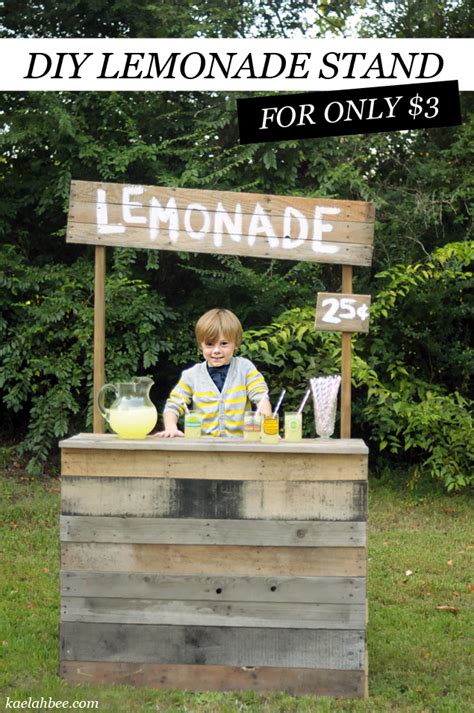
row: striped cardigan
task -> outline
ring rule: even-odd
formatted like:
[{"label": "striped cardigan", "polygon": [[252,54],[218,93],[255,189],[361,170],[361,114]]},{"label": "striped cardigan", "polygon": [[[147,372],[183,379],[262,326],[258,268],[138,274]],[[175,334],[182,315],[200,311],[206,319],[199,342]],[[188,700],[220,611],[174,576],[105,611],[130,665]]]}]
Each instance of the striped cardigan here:
[{"label": "striped cardigan", "polygon": [[202,416],[202,435],[223,436],[243,435],[244,412],[250,409],[250,401],[257,403],[268,394],[268,388],[262,375],[250,360],[242,357],[232,357],[225,382],[220,393],[209,374],[205,361],[183,371],[177,384],[171,392],[163,412],[173,411],[178,417],[183,415],[187,406],[200,412]]}]

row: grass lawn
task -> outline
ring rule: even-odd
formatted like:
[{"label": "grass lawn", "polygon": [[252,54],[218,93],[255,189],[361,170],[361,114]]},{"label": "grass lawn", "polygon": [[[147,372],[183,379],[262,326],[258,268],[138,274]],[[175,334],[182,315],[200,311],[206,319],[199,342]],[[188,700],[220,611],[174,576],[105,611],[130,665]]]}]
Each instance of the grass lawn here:
[{"label": "grass lawn", "polygon": [[41,482],[17,476],[0,476],[0,710],[7,710],[7,700],[50,699],[67,702],[81,702],[83,711],[87,701],[99,701],[99,711],[221,712],[364,711],[460,712],[473,710],[473,661],[469,659],[470,636],[473,630],[472,603],[474,597],[472,576],[473,534],[472,503],[468,496],[418,496],[375,482],[370,483],[369,584],[369,700],[347,701],[307,696],[296,698],[284,694],[263,696],[254,693],[200,694],[132,688],[127,686],[69,686],[58,678],[59,566],[59,481],[49,478]]}]

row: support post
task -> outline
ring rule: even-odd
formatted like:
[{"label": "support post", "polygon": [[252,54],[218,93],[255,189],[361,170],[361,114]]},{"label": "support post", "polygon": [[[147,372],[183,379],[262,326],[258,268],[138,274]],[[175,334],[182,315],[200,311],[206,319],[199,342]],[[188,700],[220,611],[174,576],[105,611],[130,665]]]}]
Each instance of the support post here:
[{"label": "support post", "polygon": [[[351,383],[352,361],[352,332],[342,332],[342,339],[341,366],[341,411],[340,438],[351,438]],[[342,265],[342,292],[348,294],[352,294],[352,266],[348,265]]]},{"label": "support post", "polygon": [[104,420],[97,406],[97,400],[98,394],[105,381],[105,284],[106,262],[106,250],[105,246],[97,246],[95,249],[95,272],[94,295],[94,340],[93,363],[93,396],[94,400],[93,415],[93,433],[104,433]]}]

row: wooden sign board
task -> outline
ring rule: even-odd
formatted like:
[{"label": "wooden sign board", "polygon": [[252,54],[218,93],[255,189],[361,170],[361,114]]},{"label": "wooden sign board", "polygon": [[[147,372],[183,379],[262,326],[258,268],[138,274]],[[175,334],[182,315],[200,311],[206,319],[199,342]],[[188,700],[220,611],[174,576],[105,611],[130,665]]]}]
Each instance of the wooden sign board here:
[{"label": "wooden sign board", "polygon": [[354,332],[369,332],[369,327],[370,305],[371,299],[370,295],[345,294],[337,293],[318,293],[315,326],[317,330],[331,331]]},{"label": "wooden sign board", "polygon": [[365,266],[371,265],[374,225],[374,208],[371,203],[290,196],[278,196],[244,193],[74,181],[72,181],[67,233],[67,241],[86,244],[222,254]]}]

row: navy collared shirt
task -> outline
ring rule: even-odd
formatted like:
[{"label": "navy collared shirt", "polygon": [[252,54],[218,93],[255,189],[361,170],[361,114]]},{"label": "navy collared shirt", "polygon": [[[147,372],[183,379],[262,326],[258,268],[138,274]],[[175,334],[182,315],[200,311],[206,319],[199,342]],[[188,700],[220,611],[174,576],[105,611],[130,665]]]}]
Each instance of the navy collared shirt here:
[{"label": "navy collared shirt", "polygon": [[221,392],[225,382],[230,365],[230,363],[225,365],[217,367],[212,367],[207,364],[207,368],[210,376],[217,388]]}]

